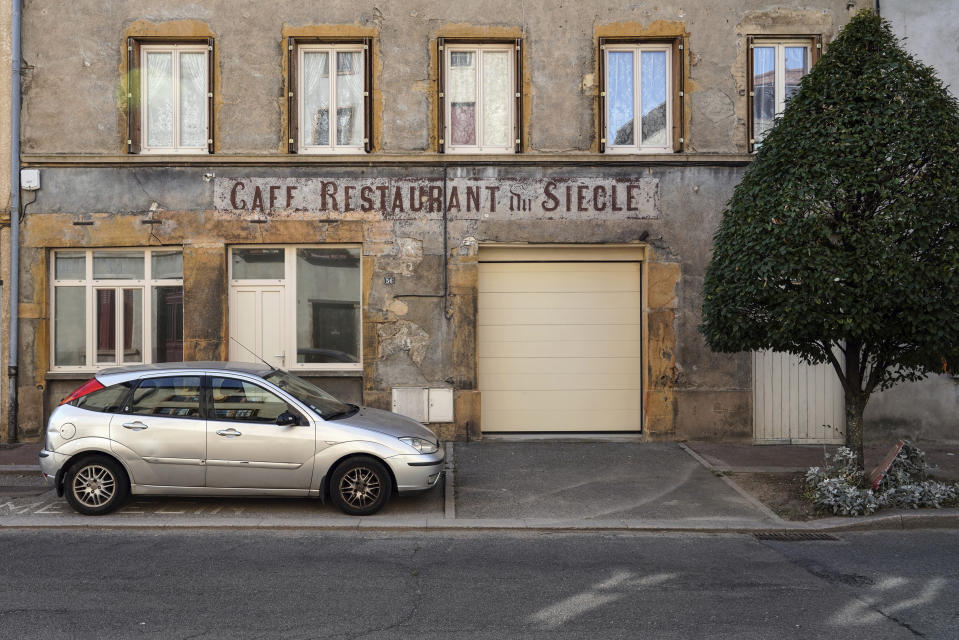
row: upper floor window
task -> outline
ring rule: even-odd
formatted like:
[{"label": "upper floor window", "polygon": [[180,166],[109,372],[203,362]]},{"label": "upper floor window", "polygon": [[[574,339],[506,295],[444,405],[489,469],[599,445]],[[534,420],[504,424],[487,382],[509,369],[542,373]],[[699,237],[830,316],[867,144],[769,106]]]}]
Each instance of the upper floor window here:
[{"label": "upper floor window", "polygon": [[289,66],[289,151],[304,153],[358,153],[370,151],[371,107],[370,40],[324,42],[294,38],[288,38]]},{"label": "upper floor window", "polygon": [[683,146],[682,129],[682,38],[664,40],[600,40],[601,74],[602,87],[600,91],[601,135],[600,151],[624,153],[647,153],[681,151]]},{"label": "upper floor window", "polygon": [[154,248],[145,250],[109,249],[56,250],[52,257],[53,364],[55,368],[88,368],[123,364],[179,361],[183,360],[183,282],[182,251],[174,248]]},{"label": "upper floor window", "polygon": [[440,38],[438,42],[441,63],[439,92],[440,98],[440,150],[450,153],[509,153],[521,151],[520,122],[522,108],[521,75],[521,41],[486,42],[456,41]]},{"label": "upper floor window", "polygon": [[129,126],[128,150],[132,153],[198,154],[212,152],[212,40],[173,42],[130,38],[128,42],[129,86]]},{"label": "upper floor window", "polygon": [[785,37],[772,38],[750,37],[748,44],[748,87],[749,137],[750,151],[756,150],[772,127],[776,116],[784,110],[786,101],[798,91],[800,81],[818,58],[821,47],[821,38],[817,36]]}]

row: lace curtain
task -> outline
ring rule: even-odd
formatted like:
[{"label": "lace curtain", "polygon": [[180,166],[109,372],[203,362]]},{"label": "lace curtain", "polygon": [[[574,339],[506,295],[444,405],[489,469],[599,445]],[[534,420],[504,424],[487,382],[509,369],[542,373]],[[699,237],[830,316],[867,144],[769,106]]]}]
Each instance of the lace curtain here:
[{"label": "lace curtain", "polygon": [[608,54],[608,128],[611,145],[634,145],[634,57],[632,52],[624,51],[615,51]]},{"label": "lace curtain", "polygon": [[146,102],[147,106],[147,146],[154,147],[173,147],[174,121],[172,87],[173,54],[148,52],[146,70],[147,76]]},{"label": "lace curtain", "polygon": [[207,81],[207,60],[206,53],[200,52],[180,52],[179,57],[180,70],[179,77],[179,147],[203,147],[207,146],[206,123]]},{"label": "lace curtain", "polygon": [[329,79],[329,52],[323,51],[312,51],[304,53],[303,60],[303,103],[302,126],[306,129],[306,145],[328,146],[330,142],[329,112],[330,104]]}]

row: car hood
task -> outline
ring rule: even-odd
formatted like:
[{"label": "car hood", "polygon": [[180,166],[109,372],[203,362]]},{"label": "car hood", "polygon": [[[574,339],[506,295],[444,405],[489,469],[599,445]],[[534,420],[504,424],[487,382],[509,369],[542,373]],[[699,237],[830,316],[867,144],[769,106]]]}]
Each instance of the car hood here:
[{"label": "car hood", "polygon": [[363,406],[359,408],[358,412],[350,417],[334,420],[333,424],[362,428],[371,430],[395,437],[405,437],[409,436],[421,438],[434,442],[438,442],[437,437],[427,428],[413,419],[391,412]]}]

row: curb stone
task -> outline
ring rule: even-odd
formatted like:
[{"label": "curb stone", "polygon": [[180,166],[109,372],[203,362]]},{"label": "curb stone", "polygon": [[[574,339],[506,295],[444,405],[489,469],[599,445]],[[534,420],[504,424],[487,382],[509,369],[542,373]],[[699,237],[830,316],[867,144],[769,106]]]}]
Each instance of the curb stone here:
[{"label": "curb stone", "polygon": [[946,512],[924,514],[902,513],[867,516],[853,520],[834,518],[819,521],[771,523],[760,521],[749,523],[725,523],[719,522],[688,524],[666,521],[576,521],[465,519],[455,520],[437,517],[384,519],[338,518],[321,521],[301,519],[288,520],[224,518],[214,522],[209,518],[128,518],[121,522],[104,522],[98,518],[86,523],[81,517],[50,518],[30,516],[0,518],[0,530],[61,528],[66,529],[131,530],[293,530],[375,532],[409,531],[446,532],[479,531],[565,533],[672,533],[751,534],[766,532],[853,532],[860,531],[959,528],[959,508]]}]

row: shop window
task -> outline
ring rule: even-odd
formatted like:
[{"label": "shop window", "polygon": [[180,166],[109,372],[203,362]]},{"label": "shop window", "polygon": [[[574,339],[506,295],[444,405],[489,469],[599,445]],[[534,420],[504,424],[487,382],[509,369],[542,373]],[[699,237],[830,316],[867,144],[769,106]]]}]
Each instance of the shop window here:
[{"label": "shop window", "polygon": [[52,257],[53,368],[93,368],[124,364],[179,361],[183,360],[183,297],[182,252],[178,249],[156,248],[145,250],[96,249],[88,250],[57,250]]},{"label": "shop window", "polygon": [[188,154],[212,153],[213,39],[174,42],[150,39],[130,38],[128,42],[128,110],[129,132],[127,143],[129,153]]},{"label": "shop window", "polygon": [[784,110],[786,101],[798,91],[800,81],[818,58],[821,47],[821,38],[817,36],[778,36],[774,38],[748,37],[748,66],[747,81],[748,85],[749,141],[750,151],[756,151],[773,125],[775,117]]},{"label": "shop window", "polygon": [[440,107],[439,112],[440,150],[449,153],[509,153],[521,151],[521,115],[522,111],[521,70],[521,39],[498,42],[458,40],[439,38],[438,42],[440,63],[439,76]]},{"label": "shop window", "polygon": [[249,361],[264,360],[275,366],[297,369],[361,369],[362,322],[361,305],[362,280],[361,273],[361,248],[348,246],[303,246],[269,247],[232,247],[230,254],[230,359]]},{"label": "shop window", "polygon": [[288,38],[289,67],[289,137],[288,144],[290,153],[358,153],[371,151],[371,86],[370,59],[371,39],[329,42],[296,38]]},{"label": "shop window", "polygon": [[684,143],[682,127],[683,121],[683,42],[681,37],[661,40],[600,39],[600,108],[601,130],[600,151],[614,153],[657,153],[682,151]]}]

